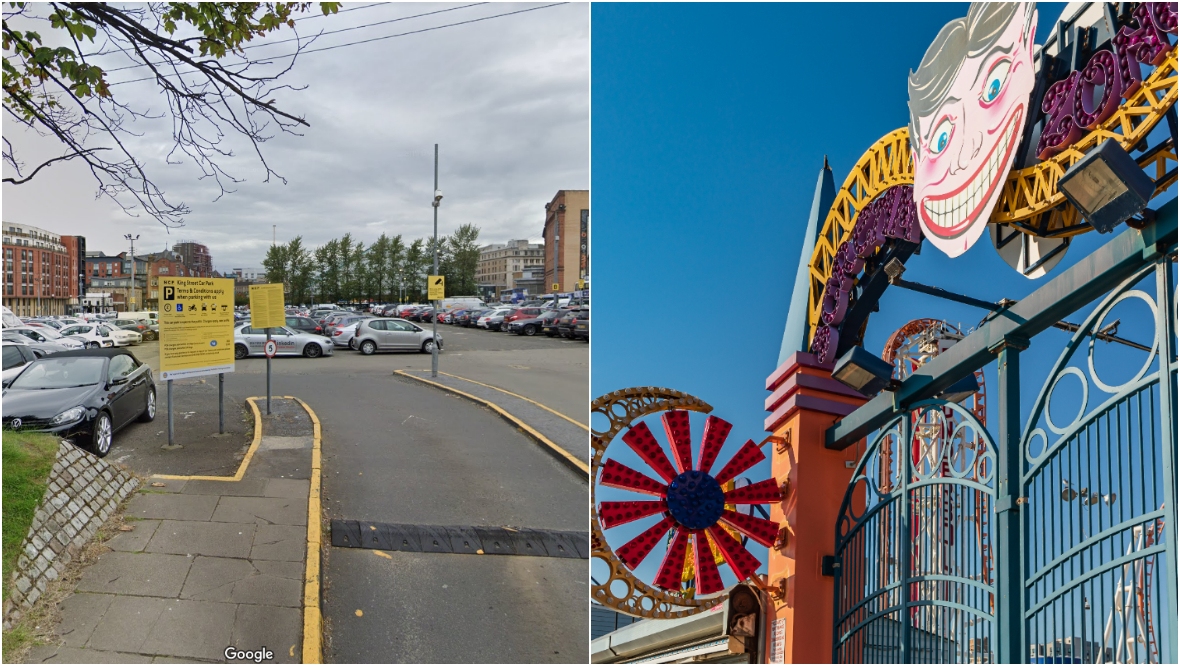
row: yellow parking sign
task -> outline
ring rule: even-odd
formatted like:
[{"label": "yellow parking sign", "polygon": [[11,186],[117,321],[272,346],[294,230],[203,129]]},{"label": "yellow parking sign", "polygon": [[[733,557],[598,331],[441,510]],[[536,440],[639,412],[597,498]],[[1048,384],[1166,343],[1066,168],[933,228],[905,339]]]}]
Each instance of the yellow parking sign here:
[{"label": "yellow parking sign", "polygon": [[428,277],[428,300],[435,301],[445,299],[445,276],[432,275]]},{"label": "yellow parking sign", "polygon": [[162,293],[159,316],[160,338],[160,378],[167,380],[234,371],[233,325],[234,283],[232,279],[212,278],[181,278],[160,276],[159,283]]},{"label": "yellow parking sign", "polygon": [[251,328],[267,328],[280,327],[286,324],[284,305],[283,284],[277,283],[273,284],[249,285]]}]

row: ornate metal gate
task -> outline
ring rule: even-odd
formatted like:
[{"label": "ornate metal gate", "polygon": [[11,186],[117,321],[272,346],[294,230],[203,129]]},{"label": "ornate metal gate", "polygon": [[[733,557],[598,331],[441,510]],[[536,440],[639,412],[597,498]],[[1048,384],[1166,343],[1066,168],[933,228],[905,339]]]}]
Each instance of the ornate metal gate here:
[{"label": "ornate metal gate", "polygon": [[912,412],[898,416],[880,432],[859,461],[841,507],[837,531],[836,605],[834,661],[838,663],[911,663],[990,662],[995,620],[995,582],[989,517],[995,508],[996,446],[987,431],[970,411],[955,403],[935,400],[917,404]]}]

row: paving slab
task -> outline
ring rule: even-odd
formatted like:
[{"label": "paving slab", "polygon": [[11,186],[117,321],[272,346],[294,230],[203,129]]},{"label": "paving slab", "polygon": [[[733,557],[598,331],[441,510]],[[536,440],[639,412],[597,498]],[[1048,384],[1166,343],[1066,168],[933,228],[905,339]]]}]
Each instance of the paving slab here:
[{"label": "paving slab", "polygon": [[250,554],[252,560],[304,561],[306,542],[306,528],[298,526],[276,525],[260,525],[255,533],[253,547]]},{"label": "paving slab", "polygon": [[[302,617],[299,609],[275,608],[243,604],[237,607],[232,643],[236,647],[247,650],[255,650],[265,647],[273,650],[275,663],[300,663],[302,659],[301,649]],[[375,658],[373,662],[381,662],[381,658]]]},{"label": "paving slab", "polygon": [[151,658],[143,655],[75,648],[66,646],[39,646],[30,651],[25,663],[60,663],[79,664],[102,663],[151,663]]},{"label": "paving slab", "polygon": [[259,450],[274,450],[311,449],[313,446],[313,438],[310,434],[303,436],[264,436],[259,443]]},{"label": "paving slab", "polygon": [[168,600],[167,605],[153,626],[151,632],[140,651],[151,654],[214,660],[224,659],[224,651],[231,643],[236,607],[232,604],[178,599]]},{"label": "paving slab", "polygon": [[[186,599],[231,603],[244,603],[297,608],[302,604],[302,578],[290,575],[293,571],[276,567],[260,567],[250,561],[242,559],[199,557],[194,563],[180,597]],[[298,568],[300,563],[260,563],[265,564],[292,564]]]},{"label": "paving slab", "polygon": [[95,628],[85,647],[93,649],[121,652],[142,652],[142,647],[157,620],[166,607],[172,600],[159,598],[132,596],[118,596],[111,603]]},{"label": "paving slab", "polygon": [[156,530],[162,521],[157,519],[145,519],[143,520],[129,520],[124,523],[131,528],[131,531],[121,532],[107,542],[107,546],[116,551],[133,552],[141,552],[146,548]]},{"label": "paving slab", "polygon": [[269,497],[299,499],[305,499],[309,496],[310,490],[310,480],[302,479],[269,479],[265,489],[264,496]]},{"label": "paving slab", "polygon": [[86,569],[76,589],[80,592],[92,592],[155,597],[176,597],[180,592],[192,562],[192,558],[182,555],[145,553],[130,553],[114,551],[102,554],[97,561]]},{"label": "paving slab", "polygon": [[194,495],[249,496],[263,496],[267,483],[267,479],[244,479],[237,481],[188,480],[182,493]]},{"label": "paving slab", "polygon": [[215,522],[273,524],[282,525],[307,525],[307,500],[283,498],[229,497],[221,497],[210,519]]},{"label": "paving slab", "polygon": [[218,496],[177,494],[152,492],[141,492],[129,501],[125,513],[134,517],[179,520],[209,521],[218,503]]},{"label": "paving slab", "polygon": [[199,521],[183,521],[165,520],[156,530],[145,551],[153,553],[161,553],[202,555],[218,557],[248,557],[253,542],[255,523],[219,523]]},{"label": "paving slab", "polygon": [[57,631],[66,646],[79,648],[84,646],[114,599],[115,595],[99,594],[75,594],[67,598],[61,603],[60,610],[62,619]]}]

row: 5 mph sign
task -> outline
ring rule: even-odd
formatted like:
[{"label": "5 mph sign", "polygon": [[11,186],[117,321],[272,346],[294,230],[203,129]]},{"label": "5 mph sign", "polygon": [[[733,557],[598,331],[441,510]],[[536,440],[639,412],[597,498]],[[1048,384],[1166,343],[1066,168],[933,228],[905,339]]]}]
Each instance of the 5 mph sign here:
[{"label": "5 mph sign", "polygon": [[273,358],[277,351],[277,343],[273,340],[267,340],[264,346],[264,350],[265,354],[268,358]]}]

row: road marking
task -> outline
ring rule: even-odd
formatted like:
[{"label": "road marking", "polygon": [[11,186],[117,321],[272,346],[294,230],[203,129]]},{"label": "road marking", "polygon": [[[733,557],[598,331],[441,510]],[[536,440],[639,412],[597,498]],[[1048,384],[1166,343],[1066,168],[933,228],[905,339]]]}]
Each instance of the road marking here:
[{"label": "road marking", "polygon": [[395,370],[394,373],[414,380],[429,384],[464,397],[487,406],[523,430],[535,440],[547,447],[564,462],[589,476],[590,470],[589,466],[501,407],[492,402],[454,388],[422,377],[418,377],[403,370]]},{"label": "road marking", "polygon": [[308,499],[307,558],[305,574],[304,598],[303,663],[323,664],[322,649],[322,617],[320,605],[320,585],[321,581],[320,554],[322,523],[321,500],[321,445],[322,427],[317,415],[304,400],[291,396],[283,396],[298,401],[308,414],[313,424],[313,442],[309,500]]},{"label": "road marking", "polygon": [[152,476],[163,479],[178,480],[199,480],[233,482],[240,481],[243,477],[262,439],[262,420],[260,412],[255,401],[265,399],[265,397],[248,397],[247,402],[250,406],[254,414],[254,438],[236,473],[232,476],[184,475],[175,475],[157,474]]},{"label": "road marking", "polygon": [[374,550],[370,552],[372,552],[376,555],[384,558],[391,559],[392,559],[392,556],[384,552],[378,550]]},{"label": "road marking", "polygon": [[[545,405],[521,395],[496,386],[441,371],[439,373],[453,378],[458,379],[496,390],[501,392],[526,401],[568,421],[588,431],[589,429],[588,425],[582,423]],[[415,369],[416,372],[426,372],[426,369]],[[528,369],[525,366],[513,366]]]}]

